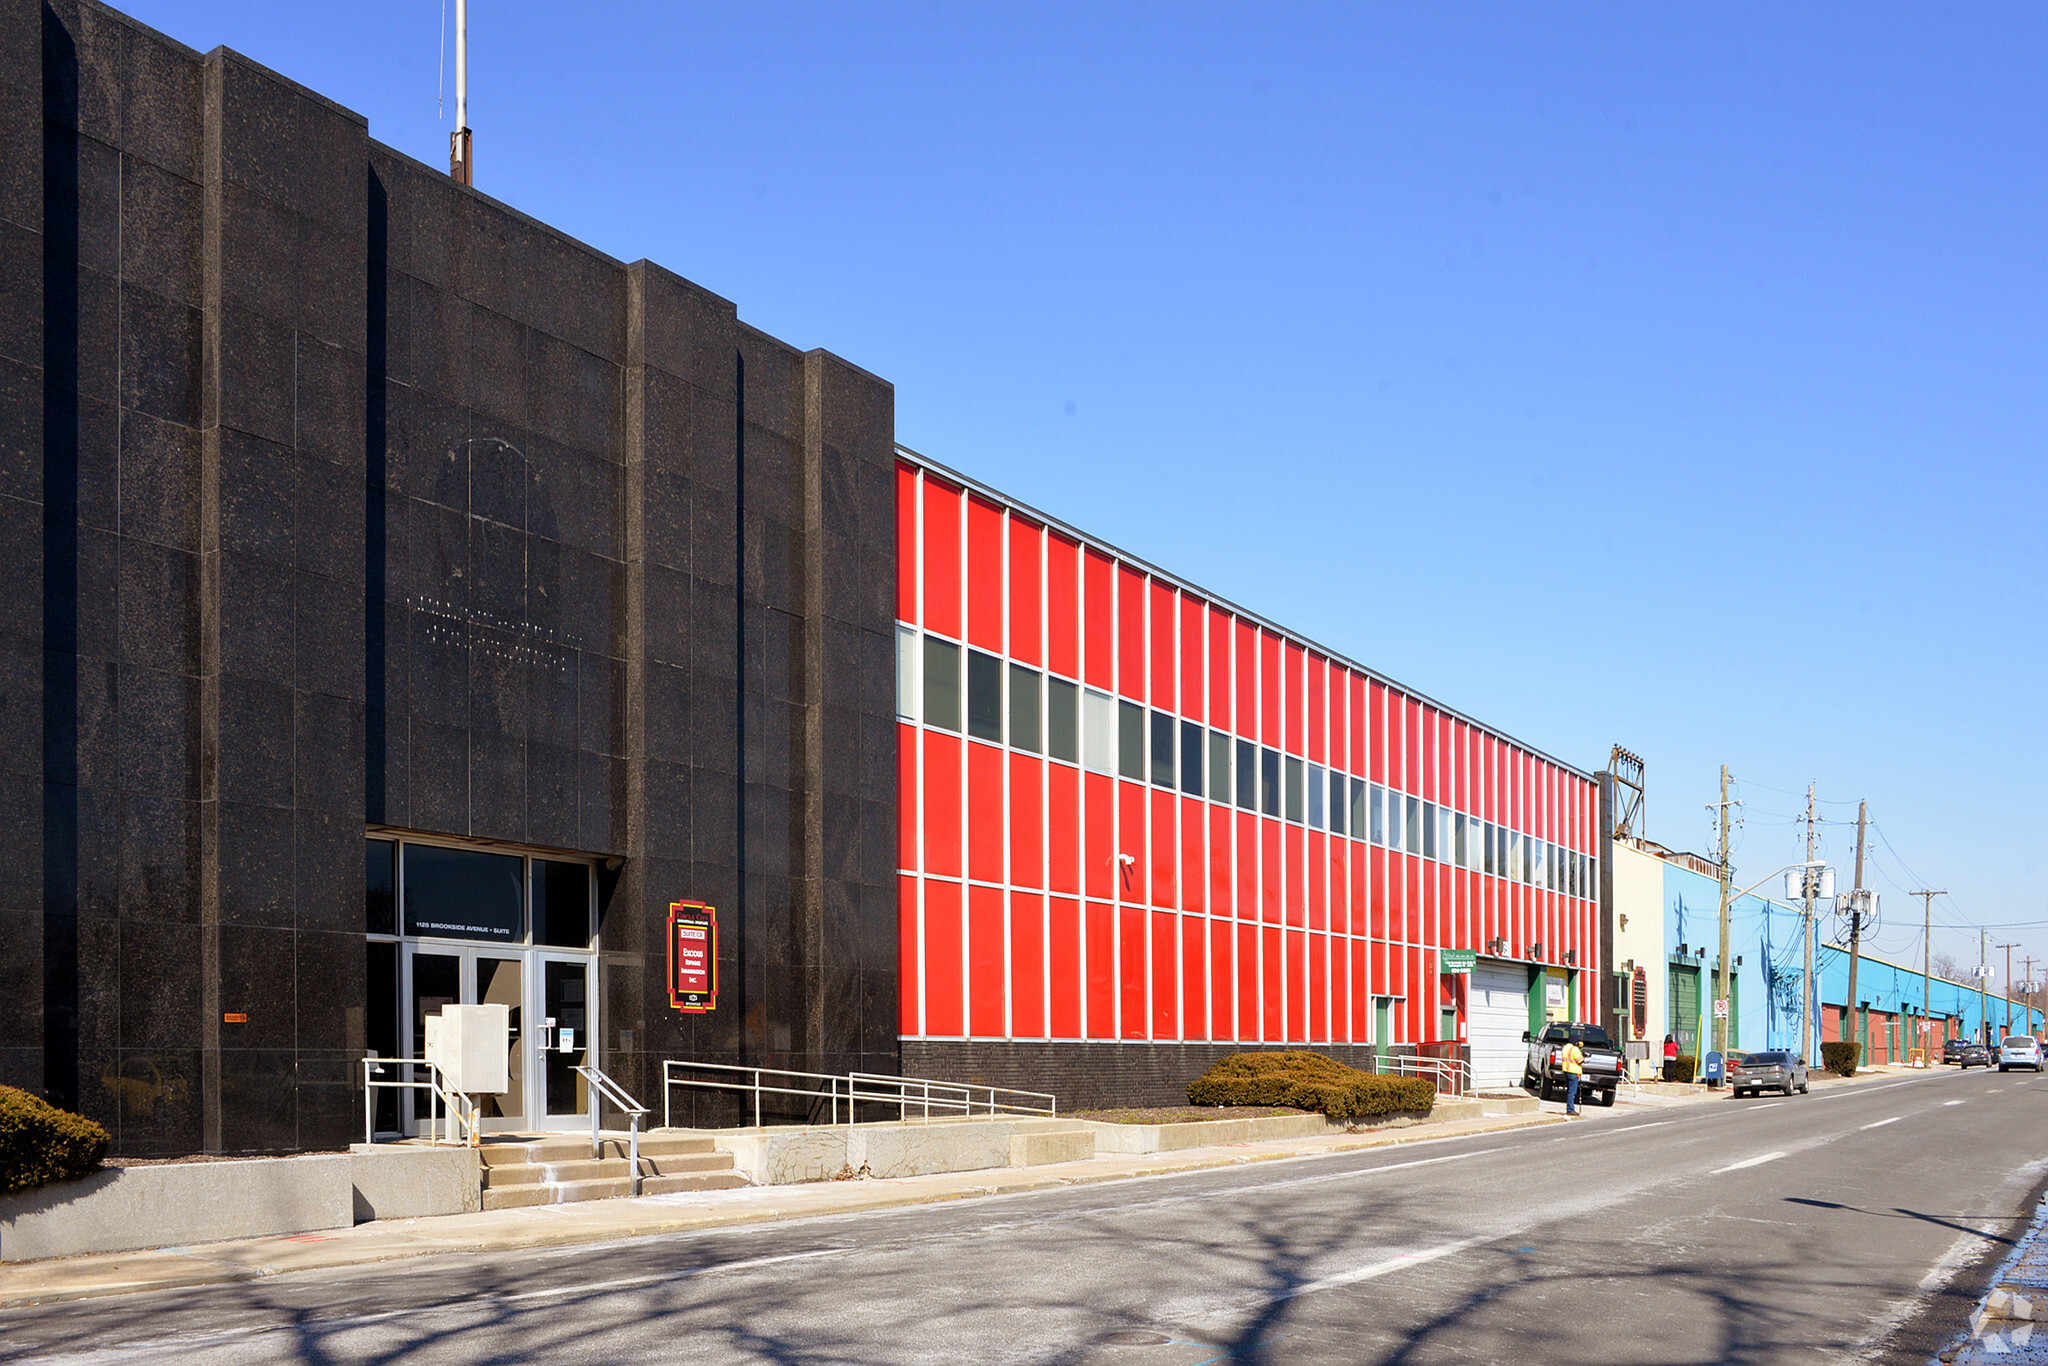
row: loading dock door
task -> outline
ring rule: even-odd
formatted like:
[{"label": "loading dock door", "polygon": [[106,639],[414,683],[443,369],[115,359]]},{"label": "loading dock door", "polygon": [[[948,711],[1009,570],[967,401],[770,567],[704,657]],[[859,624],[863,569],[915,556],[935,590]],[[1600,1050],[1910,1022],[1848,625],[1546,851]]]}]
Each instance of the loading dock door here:
[{"label": "loading dock door", "polygon": [[1520,965],[1501,965],[1482,961],[1475,965],[1468,991],[1468,1029],[1475,1089],[1492,1090],[1513,1088],[1521,1084],[1527,1049],[1520,1036],[1529,1028],[1528,969]]}]

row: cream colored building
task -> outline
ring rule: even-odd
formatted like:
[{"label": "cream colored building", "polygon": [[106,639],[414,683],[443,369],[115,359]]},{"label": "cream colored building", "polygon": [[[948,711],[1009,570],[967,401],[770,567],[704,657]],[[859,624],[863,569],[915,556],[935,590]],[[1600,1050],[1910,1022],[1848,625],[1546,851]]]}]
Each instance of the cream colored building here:
[{"label": "cream colored building", "polygon": [[[1668,1029],[1667,987],[1664,900],[1664,858],[1657,846],[1642,841],[1622,840],[1609,842],[1613,882],[1613,961],[1616,973],[1624,975],[1622,1005],[1632,1012],[1624,1021],[1626,1042],[1648,1044],[1647,1066],[1639,1065],[1638,1076],[1649,1076],[1661,1067],[1663,1038]],[[1640,975],[1640,992],[1632,983],[1629,965]]]}]

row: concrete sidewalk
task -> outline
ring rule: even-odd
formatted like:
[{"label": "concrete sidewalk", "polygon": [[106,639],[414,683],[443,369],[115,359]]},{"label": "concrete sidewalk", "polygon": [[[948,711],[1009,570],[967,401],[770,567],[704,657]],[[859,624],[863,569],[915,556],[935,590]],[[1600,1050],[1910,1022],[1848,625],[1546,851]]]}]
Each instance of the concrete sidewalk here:
[{"label": "concrete sidewalk", "polygon": [[244,1282],[277,1275],[440,1254],[565,1246],[835,1214],[857,1213],[990,1195],[1057,1188],[1392,1146],[1559,1123],[1559,1114],[1525,1114],[1421,1123],[1369,1133],[1239,1144],[1138,1155],[1101,1155],[1089,1160],[1024,1168],[999,1168],[902,1179],[834,1181],[604,1200],[371,1223],[327,1232],[58,1259],[0,1266],[0,1309],[165,1289]]}]

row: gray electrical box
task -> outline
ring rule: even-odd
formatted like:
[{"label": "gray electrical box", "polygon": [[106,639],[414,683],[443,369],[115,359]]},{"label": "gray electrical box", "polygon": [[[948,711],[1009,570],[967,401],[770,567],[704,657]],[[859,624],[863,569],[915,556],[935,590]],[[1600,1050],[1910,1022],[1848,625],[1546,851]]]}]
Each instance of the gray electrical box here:
[{"label": "gray electrical box", "polygon": [[424,1057],[441,1068],[452,1091],[468,1094],[502,1094],[510,1090],[509,1065],[510,1035],[507,1004],[455,1005],[444,1006],[438,1016],[427,1016]]}]

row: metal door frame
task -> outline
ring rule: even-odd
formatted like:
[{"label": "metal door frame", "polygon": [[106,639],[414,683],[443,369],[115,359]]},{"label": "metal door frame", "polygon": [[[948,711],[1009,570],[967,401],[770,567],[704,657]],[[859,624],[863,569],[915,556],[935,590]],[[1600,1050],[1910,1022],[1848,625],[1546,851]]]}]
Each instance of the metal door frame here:
[{"label": "metal door frame", "polygon": [[[534,1115],[533,1080],[539,1062],[538,1031],[531,1023],[539,1018],[534,1008],[537,998],[534,948],[520,944],[409,938],[400,941],[400,1034],[403,1056],[420,1058],[425,1041],[414,1037],[414,957],[421,953],[455,958],[458,963],[458,1003],[475,1004],[478,995],[477,960],[482,957],[519,962],[521,971],[520,997],[523,1106],[522,1114],[482,1120],[480,1126],[485,1132],[523,1132],[531,1129]],[[400,1129],[410,1137],[421,1132],[413,1100],[419,1093],[409,1090],[401,1093]]]},{"label": "metal door frame", "polygon": [[536,946],[527,949],[532,970],[528,987],[529,1018],[539,1023],[537,1028],[528,1031],[532,1039],[528,1057],[538,1084],[529,1103],[529,1116],[535,1128],[545,1130],[579,1130],[589,1127],[591,1113],[587,1110],[565,1114],[550,1114],[547,1109],[544,1050],[554,1048],[556,1030],[545,1025],[545,963],[556,962],[576,964],[585,968],[585,1030],[590,1041],[584,1050],[594,1060],[599,1053],[597,1042],[601,1037],[597,963],[596,952]]}]

